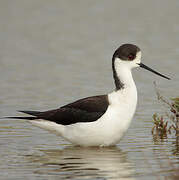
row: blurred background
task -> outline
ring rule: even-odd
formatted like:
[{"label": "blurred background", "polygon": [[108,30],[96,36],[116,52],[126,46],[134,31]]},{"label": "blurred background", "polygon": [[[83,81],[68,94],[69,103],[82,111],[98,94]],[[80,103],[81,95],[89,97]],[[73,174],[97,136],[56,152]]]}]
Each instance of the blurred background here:
[{"label": "blurred background", "polygon": [[[56,108],[83,97],[107,93],[114,89],[114,85],[112,76],[111,59],[114,51],[123,43],[133,43],[140,47],[142,51],[142,62],[152,68],[172,78],[171,82],[142,69],[135,69],[133,75],[137,86],[139,98],[137,111],[133,122],[128,132],[118,147],[124,151],[128,163],[125,167],[132,167],[133,171],[129,171],[124,175],[115,174],[117,179],[121,177],[128,177],[145,179],[152,178],[150,174],[151,170],[145,162],[150,160],[149,165],[153,168],[153,177],[155,180],[157,174],[168,177],[172,171],[169,167],[164,169],[157,165],[156,156],[154,149],[164,149],[163,154],[167,156],[164,160],[168,161],[168,156],[174,164],[178,163],[177,156],[173,155],[173,151],[176,151],[176,146],[173,138],[167,140],[163,142],[154,143],[151,135],[152,121],[152,114],[155,112],[163,112],[164,108],[160,106],[156,98],[153,82],[155,80],[162,95],[169,98],[178,96],[179,82],[179,62],[178,58],[179,52],[179,23],[178,19],[179,15],[179,1],[155,0],[146,1],[140,0],[131,1],[111,0],[103,0],[99,1],[93,0],[55,0],[51,1],[47,0],[33,0],[29,1],[25,0],[0,0],[0,7],[0,116],[18,115],[17,110],[44,110]],[[37,163],[33,161],[33,163],[23,158],[27,155],[38,154],[41,150],[58,149],[64,149],[69,146],[59,137],[54,136],[23,121],[19,120],[4,120],[0,120],[0,156],[1,160],[0,164],[2,177],[5,179],[6,175],[11,178],[19,171],[18,179],[30,175],[31,179],[44,179],[38,174],[44,174],[40,171],[34,171],[37,167]],[[45,167],[47,172],[52,173],[52,179],[58,178],[57,171],[53,174],[48,167]],[[113,158],[110,167],[114,167],[115,171],[120,171],[117,164],[113,164]],[[64,180],[72,172],[72,178],[76,177],[72,170],[63,176]],[[107,153],[111,158],[111,150],[107,150],[102,159],[105,159]],[[113,153],[123,157],[118,150],[113,150]],[[90,179],[91,177],[87,171],[84,177]],[[158,151],[157,157],[164,157],[159,155],[161,151]],[[96,173],[104,169],[99,167]],[[109,167],[106,174],[112,172]],[[107,175],[102,175],[101,178],[107,178]],[[40,163],[39,169],[44,168]],[[145,149],[143,153],[141,159],[141,152]],[[81,154],[80,150],[75,152]],[[113,173],[111,177],[115,177]],[[45,175],[49,173],[44,172]]]}]

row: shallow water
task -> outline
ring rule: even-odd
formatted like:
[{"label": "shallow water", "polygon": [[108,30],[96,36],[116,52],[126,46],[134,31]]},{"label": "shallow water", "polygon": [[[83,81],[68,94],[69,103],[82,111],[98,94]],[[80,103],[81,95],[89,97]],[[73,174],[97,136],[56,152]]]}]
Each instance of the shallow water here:
[{"label": "shallow water", "polygon": [[152,113],[166,111],[157,101],[153,84],[155,80],[163,96],[172,97],[178,96],[179,82],[178,70],[179,38],[178,34],[179,28],[178,18],[179,14],[179,1],[175,0],[171,2],[163,0],[153,1],[122,1],[113,0],[109,1],[79,0],[74,1],[56,0],[52,1],[42,0],[22,1],[18,0],[10,1],[0,1],[0,21],[1,25],[0,36],[0,116],[20,115],[15,110],[45,110],[55,108],[83,97],[105,93],[114,90],[111,68],[111,57],[115,49],[124,42],[134,43],[142,49],[143,55],[143,63],[171,77],[171,81],[163,79],[144,70],[134,70],[133,74],[138,90],[139,101],[136,113],[132,123],[124,138],[116,147],[104,148],[86,148],[74,147],[64,140],[41,129],[34,127],[26,121],[1,119],[0,124],[0,179],[28,179],[32,180],[51,179],[144,179],[177,179],[179,164],[179,148],[176,144],[175,137],[170,135],[167,139],[160,140],[151,135],[152,121]]}]

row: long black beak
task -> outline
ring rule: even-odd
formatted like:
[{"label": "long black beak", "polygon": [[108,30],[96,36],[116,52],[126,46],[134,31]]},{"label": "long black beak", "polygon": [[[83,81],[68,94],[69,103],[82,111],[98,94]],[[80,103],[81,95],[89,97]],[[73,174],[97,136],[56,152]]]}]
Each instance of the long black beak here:
[{"label": "long black beak", "polygon": [[170,78],[163,75],[150,68],[142,63],[138,63],[138,64],[140,67],[150,71],[160,76],[169,80],[170,80]]}]

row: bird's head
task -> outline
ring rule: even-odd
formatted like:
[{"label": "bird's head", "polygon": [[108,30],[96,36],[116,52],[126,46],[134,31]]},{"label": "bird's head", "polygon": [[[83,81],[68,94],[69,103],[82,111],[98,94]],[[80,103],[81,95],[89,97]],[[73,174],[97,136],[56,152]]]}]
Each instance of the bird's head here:
[{"label": "bird's head", "polygon": [[132,69],[138,67],[140,67],[150,71],[158,75],[167,79],[171,79],[161,74],[150,68],[142,63],[141,62],[141,52],[140,48],[135,45],[131,44],[123,44],[114,52],[112,60],[113,62],[113,69],[121,68],[125,68]]}]

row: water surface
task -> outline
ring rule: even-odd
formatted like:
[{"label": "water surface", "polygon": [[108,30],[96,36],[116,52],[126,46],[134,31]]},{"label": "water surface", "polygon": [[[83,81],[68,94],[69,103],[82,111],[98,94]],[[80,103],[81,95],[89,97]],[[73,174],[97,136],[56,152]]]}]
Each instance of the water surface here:
[{"label": "water surface", "polygon": [[162,73],[172,77],[171,82],[144,70],[134,70],[133,74],[138,90],[139,101],[136,114],[128,131],[122,141],[116,147],[104,148],[86,148],[74,147],[64,140],[41,129],[34,127],[27,121],[0,119],[0,179],[28,179],[32,180],[51,179],[144,179],[177,179],[179,166],[178,151],[174,135],[170,135],[167,139],[161,140],[151,135],[152,121],[152,113],[165,111],[156,99],[153,83],[155,80],[163,96],[172,97],[178,96],[179,82],[178,70],[179,38],[178,34],[179,28],[178,18],[179,14],[179,1],[175,0],[171,1],[160,0],[156,1],[132,1],[103,0],[98,2],[94,0],[58,1],[37,0],[26,1],[16,0],[10,1],[0,1],[0,21],[1,25],[0,36],[0,116],[20,115],[15,110],[44,110],[56,108],[83,97],[107,93],[113,90],[114,86],[112,77],[111,58],[115,49],[123,43],[134,43],[141,48],[143,55],[142,62]]}]

